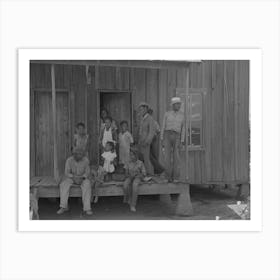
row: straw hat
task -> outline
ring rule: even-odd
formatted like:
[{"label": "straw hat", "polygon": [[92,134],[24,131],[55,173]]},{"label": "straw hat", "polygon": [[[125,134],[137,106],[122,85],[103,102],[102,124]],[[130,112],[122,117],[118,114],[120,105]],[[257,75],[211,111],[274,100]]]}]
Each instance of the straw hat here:
[{"label": "straw hat", "polygon": [[179,97],[173,97],[171,100],[171,105],[178,103],[182,103],[181,98]]}]

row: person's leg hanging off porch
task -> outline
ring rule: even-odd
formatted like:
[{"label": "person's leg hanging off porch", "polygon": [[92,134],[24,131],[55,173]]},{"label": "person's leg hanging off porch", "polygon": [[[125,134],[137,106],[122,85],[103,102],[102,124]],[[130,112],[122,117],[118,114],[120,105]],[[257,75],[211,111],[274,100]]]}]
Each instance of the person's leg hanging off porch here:
[{"label": "person's leg hanging off porch", "polygon": [[67,178],[61,182],[59,187],[60,189],[60,208],[57,212],[57,214],[62,214],[67,211],[69,210],[68,205],[69,192],[72,184],[73,184],[73,180],[69,178]]},{"label": "person's leg hanging off porch", "polygon": [[86,213],[88,215],[92,215],[91,204],[91,183],[89,179],[86,179],[82,182],[81,187],[82,193],[83,209]]},{"label": "person's leg hanging off porch", "polygon": [[130,206],[130,210],[134,212],[136,212],[136,207],[138,195],[138,190],[141,180],[141,179],[137,177],[133,180],[132,187],[132,193]]}]

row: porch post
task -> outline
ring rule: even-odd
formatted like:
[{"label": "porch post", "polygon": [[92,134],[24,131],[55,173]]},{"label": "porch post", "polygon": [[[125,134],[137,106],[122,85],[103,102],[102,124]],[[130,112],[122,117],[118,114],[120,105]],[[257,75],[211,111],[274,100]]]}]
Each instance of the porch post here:
[{"label": "porch post", "polygon": [[59,179],[59,175],[57,157],[57,138],[56,119],[56,97],[55,78],[55,67],[53,63],[51,66],[51,79],[52,97],[52,113],[53,131],[53,158],[54,176],[55,180],[58,181]]},{"label": "porch post", "polygon": [[187,182],[189,179],[189,162],[188,143],[188,131],[190,119],[189,121],[188,117],[192,117],[188,115],[189,94],[189,66],[190,68],[189,64],[186,69],[186,95],[184,104],[185,108],[184,107],[185,117],[185,162],[186,166],[185,164],[186,171],[185,169],[186,174],[185,178]]}]

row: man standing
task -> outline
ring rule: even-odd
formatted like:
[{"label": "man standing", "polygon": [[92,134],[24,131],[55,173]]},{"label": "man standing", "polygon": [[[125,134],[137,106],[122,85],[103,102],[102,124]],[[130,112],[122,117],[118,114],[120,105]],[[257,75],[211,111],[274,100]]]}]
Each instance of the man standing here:
[{"label": "man standing", "polygon": [[180,143],[184,144],[185,134],[185,125],[184,114],[180,111],[182,100],[178,97],[173,97],[171,100],[172,110],[165,113],[162,125],[161,134],[161,142],[164,149],[165,160],[167,177],[169,181],[178,182],[180,174],[180,157],[179,155]]},{"label": "man standing", "polygon": [[160,134],[160,127],[158,123],[153,117],[153,110],[150,108],[149,107],[148,112],[152,117],[154,122],[155,130],[155,134],[154,136],[150,148],[151,146],[150,155],[150,160],[154,168],[154,173],[158,175],[163,175],[164,173],[164,168],[159,161],[159,152],[160,140],[159,142]]},{"label": "man standing", "polygon": [[149,175],[154,175],[154,168],[150,160],[150,154],[151,144],[153,139],[155,135],[156,134],[155,129],[154,121],[152,117],[148,112],[149,106],[147,103],[143,102],[139,104],[139,109],[141,117],[139,133],[139,150],[143,157],[146,170]]},{"label": "man standing", "polygon": [[89,161],[87,157],[84,156],[84,150],[78,147],[73,150],[73,156],[69,157],[66,161],[65,168],[65,178],[60,184],[60,208],[57,212],[57,214],[62,214],[69,210],[68,205],[68,199],[69,195],[70,187],[74,184],[80,185],[82,191],[82,195],[83,209],[87,215],[92,215],[91,204],[91,183],[89,179],[90,173]]}]

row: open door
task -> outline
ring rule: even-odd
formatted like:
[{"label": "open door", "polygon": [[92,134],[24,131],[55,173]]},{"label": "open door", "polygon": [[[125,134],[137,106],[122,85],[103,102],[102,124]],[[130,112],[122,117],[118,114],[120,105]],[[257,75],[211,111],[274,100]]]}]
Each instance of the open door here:
[{"label": "open door", "polygon": [[131,93],[127,91],[100,91],[100,108],[105,108],[108,110],[109,114],[116,122],[118,126],[120,125],[121,121],[126,120],[128,123],[129,130],[132,131],[133,123],[133,118],[131,109],[132,105],[132,102]]}]

